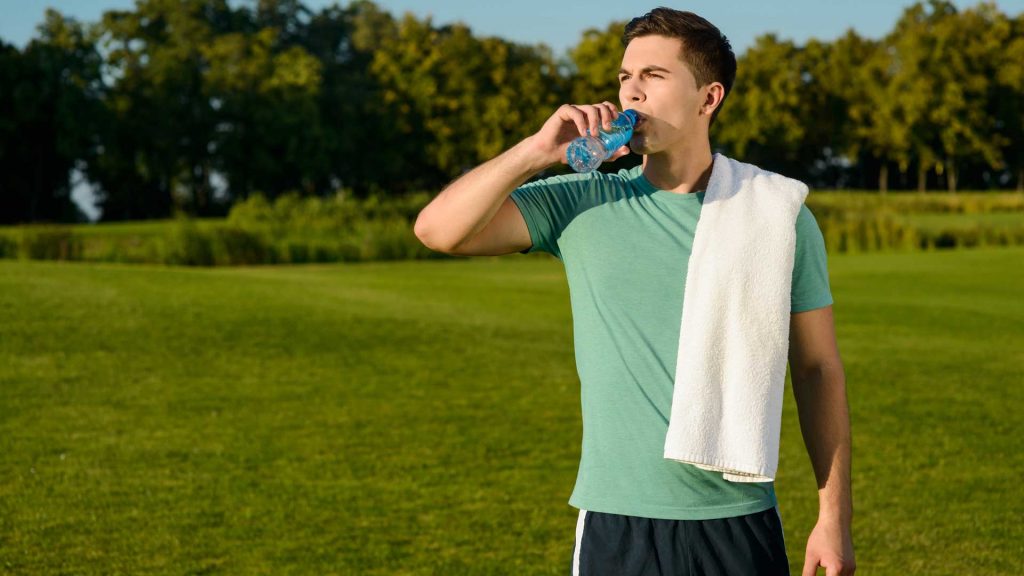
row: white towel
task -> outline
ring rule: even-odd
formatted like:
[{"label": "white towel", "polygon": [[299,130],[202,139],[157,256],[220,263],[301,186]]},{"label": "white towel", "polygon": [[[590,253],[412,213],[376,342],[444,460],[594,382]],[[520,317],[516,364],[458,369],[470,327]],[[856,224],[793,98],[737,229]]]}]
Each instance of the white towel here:
[{"label": "white towel", "polygon": [[794,260],[796,219],[809,190],[803,183],[715,153],[712,172],[696,228],[686,281],[671,415],[663,457],[724,473],[724,479],[739,482],[772,482],[777,470],[783,394],[788,355],[791,287]]}]

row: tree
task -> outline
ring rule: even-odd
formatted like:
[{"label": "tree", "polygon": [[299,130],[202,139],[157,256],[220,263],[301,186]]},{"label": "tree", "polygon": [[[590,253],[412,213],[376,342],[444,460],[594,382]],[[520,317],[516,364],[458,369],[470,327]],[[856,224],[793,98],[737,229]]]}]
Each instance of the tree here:
[{"label": "tree", "polygon": [[[331,193],[341,188],[362,197],[436,188],[534,132],[560,103],[617,100],[623,21],[585,31],[564,60],[555,60],[549,48],[476,35],[463,23],[440,26],[410,14],[396,18],[369,0],[311,10],[300,0],[138,0],[132,10],[106,12],[98,26],[84,26],[51,11],[38,36],[23,52],[0,44],[0,103],[8,113],[0,120],[0,205],[3,222],[80,217],[70,197],[72,175],[82,171],[96,187],[105,220],[167,217],[178,209],[197,215],[223,215],[234,200],[258,191],[272,197],[293,190],[305,195]],[[740,58],[736,84],[712,130],[712,141],[727,152],[816,185],[839,186],[876,179],[883,193],[890,185],[889,169],[898,168],[901,186],[916,168],[919,189],[944,176],[946,187],[1024,185],[1024,15],[1009,19],[991,2],[960,12],[948,1],[932,0],[906,8],[890,34],[878,42],[849,32],[833,42],[809,41],[803,45],[765,34]]]},{"label": "tree", "polygon": [[617,102],[619,89],[618,74],[624,53],[622,42],[622,33],[626,22],[616,21],[603,30],[592,28],[584,31],[578,44],[568,51],[571,63],[572,101],[579,103],[590,103],[606,101]]},{"label": "tree", "polygon": [[807,129],[802,91],[804,82],[799,67],[790,65],[798,60],[801,51],[790,41],[781,41],[773,33],[757,37],[754,45],[738,60],[738,71],[735,83],[712,130],[715,140],[733,154],[766,168],[799,176],[808,169],[799,154]]},{"label": "tree", "polygon": [[38,37],[31,41],[22,53],[12,47],[0,44],[0,104],[6,112],[0,124],[0,223],[85,220],[71,198],[71,171],[96,153],[94,137],[102,95],[100,57],[95,48],[94,32],[90,28],[48,9]]},{"label": "tree", "polygon": [[277,28],[265,28],[253,34],[231,33],[218,36],[202,49],[203,56],[209,63],[203,75],[204,97],[215,104],[218,114],[217,130],[212,142],[217,168],[224,174],[234,198],[245,198],[257,190],[273,198],[292,189],[307,194],[315,193],[317,177],[326,171],[319,114],[320,63],[300,46],[291,46],[275,54],[279,39]]},{"label": "tree", "polygon": [[516,141],[534,132],[564,96],[550,52],[542,48],[524,47],[496,38],[475,39],[468,27],[459,23],[436,29],[429,19],[421,21],[407,13],[396,27],[393,38],[377,47],[369,70],[380,86],[384,105],[397,110],[401,120],[398,128],[416,148],[408,151],[408,161],[427,167],[420,175],[419,182],[431,187],[450,179],[493,156]]},{"label": "tree", "polygon": [[369,73],[369,67],[376,44],[361,45],[355,36],[361,32],[378,32],[393,27],[393,20],[370,2],[355,2],[345,9],[335,5],[323,9],[311,17],[302,45],[321,64],[321,84],[318,94],[318,102],[325,170],[316,183],[317,190],[326,191],[343,187],[365,197],[372,189],[398,189],[407,175],[402,168],[403,157],[399,148],[394,116],[387,113],[379,104],[381,100],[378,85]]},{"label": "tree", "polygon": [[1010,38],[1004,48],[996,76],[996,92],[993,98],[995,104],[993,112],[997,128],[1001,133],[1004,142],[1003,155],[1012,173],[1016,178],[1016,188],[1018,192],[1024,192],[1024,12],[1010,22],[1011,29]]},{"label": "tree", "polygon": [[876,49],[878,43],[861,37],[851,29],[833,43],[826,43],[811,39],[800,51],[796,63],[800,69],[802,118],[805,134],[800,142],[798,156],[808,168],[809,184],[830,187],[844,187],[851,177],[851,167],[861,167],[862,163],[854,161],[859,158],[860,150],[855,140],[856,125],[851,119],[851,108],[855,102],[863,102],[866,98],[865,78],[861,74],[869,57]]},{"label": "tree", "polygon": [[907,172],[912,151],[915,147],[920,151],[929,145],[928,137],[914,141],[914,136],[927,111],[931,77],[921,73],[920,37],[910,30],[890,37],[866,52],[862,67],[853,71],[854,85],[850,106],[850,115],[853,127],[849,150],[852,157],[867,154],[879,163],[878,188],[882,194],[888,190],[889,177],[888,170],[890,163],[897,162],[901,173]]},{"label": "tree", "polygon": [[996,67],[1001,60],[1002,47],[1009,40],[1010,26],[993,4],[982,4],[958,14],[954,6],[946,1],[930,0],[927,21],[929,25],[924,33],[932,35],[933,45],[928,54],[928,75],[934,79],[933,101],[927,119],[937,129],[939,145],[943,157],[939,164],[945,172],[948,190],[952,193],[957,189],[958,163],[964,160],[981,159],[994,168],[1000,168],[1003,163],[1001,152],[1003,137],[996,132],[994,119],[988,112],[994,89],[993,80],[997,74]]},{"label": "tree", "polygon": [[204,96],[203,71],[207,64],[202,50],[217,34],[230,30],[234,22],[226,0],[140,0],[133,11],[110,11],[104,14],[101,28],[107,53],[106,74],[114,80],[107,100],[108,122],[100,134],[104,154],[89,169],[89,178],[98,184],[104,220],[166,217],[175,209],[188,209],[198,214],[217,213],[223,210],[212,201],[212,166],[209,149],[216,121],[213,103]]}]

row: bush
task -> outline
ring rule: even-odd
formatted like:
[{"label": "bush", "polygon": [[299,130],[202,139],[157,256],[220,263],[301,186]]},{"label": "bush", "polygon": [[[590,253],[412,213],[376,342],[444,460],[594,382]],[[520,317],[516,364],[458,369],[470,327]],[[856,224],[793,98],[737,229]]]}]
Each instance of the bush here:
[{"label": "bush", "polygon": [[213,241],[212,235],[200,229],[192,219],[184,217],[180,217],[176,219],[165,247],[164,258],[164,263],[175,265],[202,266],[211,266],[215,264]]},{"label": "bush", "polygon": [[80,260],[83,249],[82,240],[74,234],[69,226],[46,226],[42,227],[26,227],[21,230],[19,252],[21,257],[30,259],[45,260]]},{"label": "bush", "polygon": [[894,215],[880,208],[873,210],[862,209],[849,211],[838,209],[834,206],[826,205],[811,208],[822,232],[828,252],[849,253],[909,249],[915,248],[917,243],[917,231]]},{"label": "bush", "polygon": [[5,234],[0,234],[0,258],[16,258],[18,254],[18,242]]},{"label": "bush", "polygon": [[372,220],[365,223],[357,229],[362,240],[361,260],[396,260],[413,259],[425,257],[430,250],[423,246],[413,232],[411,224],[406,220],[393,217],[387,220],[379,221]]},{"label": "bush", "polygon": [[220,226],[213,229],[212,242],[214,249],[214,261],[219,265],[250,265],[275,263],[279,261],[275,250],[263,239],[262,235],[254,231],[235,226]]},{"label": "bush", "polygon": [[356,222],[373,217],[366,212],[357,200],[348,198],[343,192],[327,198],[310,197],[304,198],[293,192],[280,196],[271,204],[259,193],[235,204],[228,215],[227,223],[244,228],[266,230],[272,237],[279,238],[299,232],[307,234],[337,234],[350,229]]},{"label": "bush", "polygon": [[[181,216],[169,221],[122,225],[40,226],[0,228],[0,257],[12,257],[160,263],[195,266],[346,262],[450,257],[424,247],[412,232],[415,218],[433,196],[425,192],[398,197],[374,195],[360,201],[343,190],[331,197],[301,197],[293,192],[269,201],[259,193],[235,204],[226,219],[193,219]],[[812,192],[806,202],[818,221],[829,253],[1024,245],[1024,195],[1000,193],[917,194],[897,193]],[[935,218],[933,214],[992,214],[1009,211],[1021,214],[1020,220],[1011,217]]]}]

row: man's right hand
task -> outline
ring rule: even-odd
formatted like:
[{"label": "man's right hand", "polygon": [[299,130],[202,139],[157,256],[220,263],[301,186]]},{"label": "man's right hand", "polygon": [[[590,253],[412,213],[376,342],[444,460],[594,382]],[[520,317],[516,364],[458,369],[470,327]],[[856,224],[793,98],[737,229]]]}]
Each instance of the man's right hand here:
[{"label": "man's right hand", "polygon": [[[531,139],[532,147],[542,158],[546,167],[558,163],[567,163],[566,152],[568,145],[577,138],[589,134],[597,134],[599,128],[606,130],[610,129],[611,123],[619,114],[615,105],[606,101],[599,104],[583,105],[565,104],[558,108]],[[609,161],[615,160],[630,153],[628,146],[623,146],[614,152]]]}]

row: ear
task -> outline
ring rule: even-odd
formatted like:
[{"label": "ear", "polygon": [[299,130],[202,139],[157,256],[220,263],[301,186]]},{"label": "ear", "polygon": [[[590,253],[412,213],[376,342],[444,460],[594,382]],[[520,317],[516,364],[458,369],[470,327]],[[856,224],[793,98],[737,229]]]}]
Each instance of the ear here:
[{"label": "ear", "polygon": [[725,88],[720,82],[713,82],[703,87],[704,99],[701,105],[700,114],[709,116],[710,117],[713,113],[721,104],[725,96]]}]

